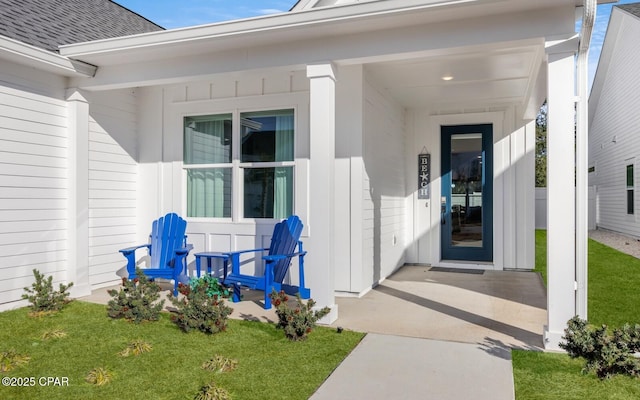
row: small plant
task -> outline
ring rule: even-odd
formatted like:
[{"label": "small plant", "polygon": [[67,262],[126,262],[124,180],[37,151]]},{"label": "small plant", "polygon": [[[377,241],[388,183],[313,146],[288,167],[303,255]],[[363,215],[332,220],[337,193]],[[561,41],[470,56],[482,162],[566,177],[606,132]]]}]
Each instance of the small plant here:
[{"label": "small plant", "polygon": [[41,335],[41,339],[46,340],[63,338],[67,336],[67,334],[64,330],[60,329],[51,329],[46,331]]},{"label": "small plant", "polygon": [[596,328],[588,325],[587,321],[583,320],[576,316],[568,321],[568,326],[563,337],[566,343],[561,342],[560,347],[566,351],[573,358],[582,358],[586,359],[585,372],[594,371],[598,377],[602,379],[609,378],[617,374],[623,374],[640,377],[640,360],[634,355],[640,351],[640,325],[633,326],[626,324],[621,328],[616,328],[610,334],[606,325]]},{"label": "small plant", "polygon": [[292,308],[288,303],[289,298],[284,291],[277,292],[274,290],[269,296],[276,309],[275,311],[279,320],[277,327],[283,329],[287,338],[293,341],[298,341],[305,340],[307,336],[313,329],[319,319],[327,315],[330,311],[330,307],[325,307],[319,310],[312,310],[316,302],[312,299],[307,300],[306,304],[302,301],[299,295],[296,295],[297,305]]},{"label": "small plant", "polygon": [[129,343],[125,349],[118,353],[121,357],[128,357],[132,355],[137,356],[143,353],[148,352],[152,350],[152,346],[148,343],[142,340],[134,340],[133,342]]},{"label": "small plant", "polygon": [[108,383],[113,379],[113,375],[110,371],[102,367],[98,367],[91,370],[85,379],[89,383],[98,386],[102,386]]},{"label": "small plant", "polygon": [[14,350],[11,350],[0,353],[0,372],[5,372],[10,371],[16,368],[26,364],[29,362],[30,358],[29,356],[19,354]]},{"label": "small plant", "polygon": [[195,329],[211,334],[220,332],[226,330],[228,316],[232,313],[233,309],[227,306],[221,296],[215,294],[210,298],[207,292],[208,287],[204,285],[196,285],[193,288],[189,285],[185,285],[179,284],[178,290],[184,296],[181,298],[170,296],[170,300],[177,309],[170,319],[185,332]]},{"label": "small plant", "polygon": [[229,298],[230,294],[229,289],[221,283],[219,281],[217,278],[209,275],[206,275],[200,278],[191,278],[189,282],[189,286],[191,290],[198,290],[198,288],[203,287],[204,290],[209,297],[213,297],[216,296],[224,298]]},{"label": "small plant", "polygon": [[196,400],[230,400],[231,397],[228,391],[218,386],[213,382],[203,386],[193,399]]},{"label": "small plant", "polygon": [[231,371],[236,369],[237,365],[237,360],[232,359],[219,355],[215,355],[214,357],[206,361],[202,365],[202,369],[209,371],[216,372],[226,372]]},{"label": "small plant", "polygon": [[30,288],[25,287],[24,290],[26,293],[22,295],[22,298],[28,300],[33,311],[33,316],[41,316],[62,310],[70,301],[67,290],[73,286],[72,281],[68,285],[60,284],[58,292],[53,289],[52,276],[47,278],[36,269],[33,270],[35,281]]},{"label": "small plant", "polygon": [[141,269],[137,268],[136,273],[137,277],[131,280],[123,278],[123,284],[121,290],[109,290],[108,292],[112,299],[108,303],[107,309],[108,315],[112,318],[123,318],[136,323],[140,323],[146,321],[157,321],[164,306],[164,300],[158,301],[160,297],[160,287],[145,276]]}]

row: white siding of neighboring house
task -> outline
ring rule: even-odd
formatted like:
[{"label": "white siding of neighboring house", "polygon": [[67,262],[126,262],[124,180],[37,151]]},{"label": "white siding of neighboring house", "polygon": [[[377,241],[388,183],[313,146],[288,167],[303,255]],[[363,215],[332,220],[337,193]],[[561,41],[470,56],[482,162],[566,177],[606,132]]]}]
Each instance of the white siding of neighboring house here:
[{"label": "white siding of neighboring house", "polygon": [[[640,237],[640,192],[638,188],[640,181],[640,114],[638,110],[640,106],[640,79],[638,79],[638,69],[640,65],[640,46],[637,40],[640,36],[640,22],[637,17],[625,16],[621,22],[620,29],[615,37],[607,37],[607,41],[615,40],[615,46],[608,61],[607,74],[597,77],[604,80],[596,110],[590,128],[590,149],[589,160],[590,166],[595,166],[595,171],[590,174],[590,185],[596,185],[598,207],[597,226],[630,235]],[[630,163],[634,164],[635,190],[635,215],[627,215],[626,192],[626,166]],[[624,14],[615,9],[614,13]]]},{"label": "white siding of neighboring house", "polygon": [[138,166],[136,161],[137,153],[137,106],[135,93],[130,90],[91,93],[90,98],[89,139],[89,183],[89,283],[94,287],[108,285],[119,279],[115,272],[126,264],[125,259],[118,250],[137,244],[137,220]]},{"label": "white siding of neighboring house", "polygon": [[15,307],[25,304],[20,300],[25,288],[33,282],[33,268],[53,277],[54,285],[66,281],[69,244],[67,230],[68,202],[68,158],[67,113],[66,102],[62,100],[64,83],[62,78],[3,62],[0,72],[0,310]]}]

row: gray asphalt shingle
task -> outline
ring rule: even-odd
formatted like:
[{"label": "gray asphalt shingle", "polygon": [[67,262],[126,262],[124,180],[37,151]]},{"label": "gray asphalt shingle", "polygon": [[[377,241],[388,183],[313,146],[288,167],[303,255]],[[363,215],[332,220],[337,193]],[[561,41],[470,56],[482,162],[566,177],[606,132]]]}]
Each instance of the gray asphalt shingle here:
[{"label": "gray asphalt shingle", "polygon": [[0,0],[0,34],[13,39],[48,50],[57,52],[60,45],[110,38],[163,30],[160,26],[110,0]]}]

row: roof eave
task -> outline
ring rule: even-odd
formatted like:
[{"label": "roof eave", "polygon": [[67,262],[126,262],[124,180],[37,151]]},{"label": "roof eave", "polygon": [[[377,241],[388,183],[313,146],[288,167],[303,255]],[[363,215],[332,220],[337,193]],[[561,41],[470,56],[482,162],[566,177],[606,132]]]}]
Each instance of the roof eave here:
[{"label": "roof eave", "polygon": [[70,77],[90,77],[94,76],[97,68],[92,65],[65,57],[43,49],[0,35],[0,59],[6,60],[48,71],[54,73]]},{"label": "roof eave", "polygon": [[252,34],[264,34],[272,32],[282,32],[297,28],[303,28],[321,24],[329,24],[333,22],[361,21],[374,17],[381,17],[429,9],[442,9],[447,7],[474,4],[488,4],[503,1],[499,0],[398,0],[393,2],[379,1],[363,3],[346,4],[339,7],[331,7],[276,14],[204,25],[109,39],[60,46],[60,53],[65,56],[80,59],[84,56],[104,54],[114,54],[134,50],[151,49],[173,44],[195,43],[211,39],[220,38],[227,40]]}]

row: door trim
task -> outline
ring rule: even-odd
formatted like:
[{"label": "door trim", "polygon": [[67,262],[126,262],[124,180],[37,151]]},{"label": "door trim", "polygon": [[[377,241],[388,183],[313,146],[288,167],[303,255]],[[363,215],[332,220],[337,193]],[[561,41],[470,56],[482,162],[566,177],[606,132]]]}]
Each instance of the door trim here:
[{"label": "door trim", "polygon": [[[451,153],[450,149],[451,135],[460,134],[482,133],[482,169],[483,173],[482,208],[482,229],[483,247],[456,247],[450,246],[451,240],[451,233],[449,229],[440,229],[440,250],[441,260],[477,262],[493,262],[493,227],[494,223],[493,212],[493,124],[470,124],[468,125],[441,125],[441,198],[447,201],[441,216],[442,221],[450,227],[451,221],[451,197],[450,193],[451,183]],[[442,204],[438,204],[439,209]]]}]

